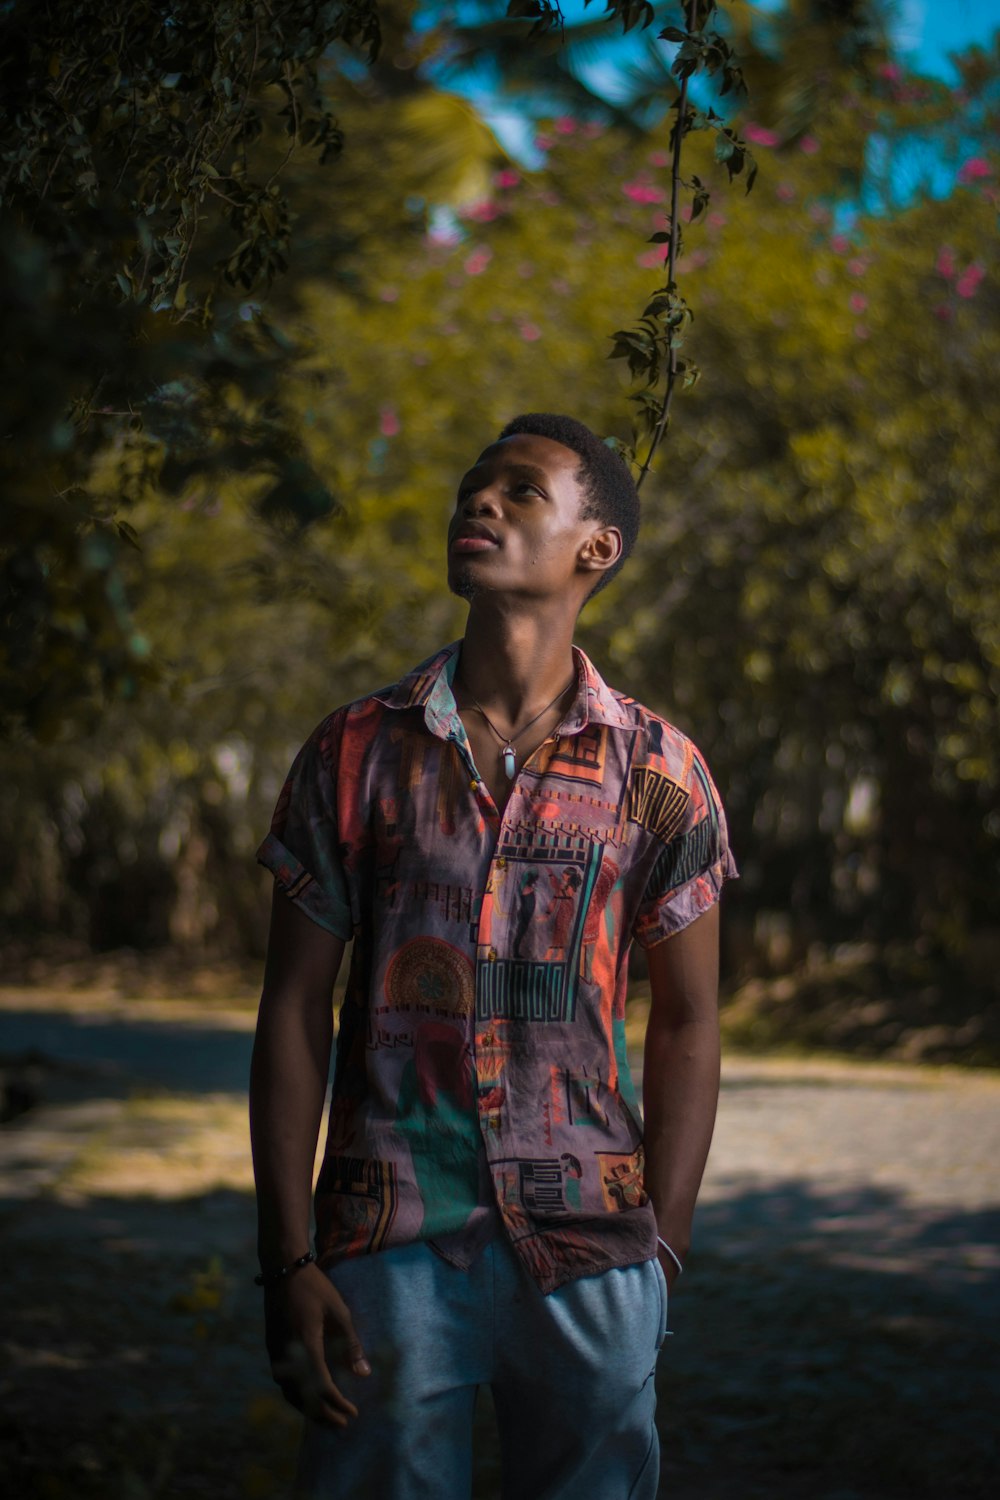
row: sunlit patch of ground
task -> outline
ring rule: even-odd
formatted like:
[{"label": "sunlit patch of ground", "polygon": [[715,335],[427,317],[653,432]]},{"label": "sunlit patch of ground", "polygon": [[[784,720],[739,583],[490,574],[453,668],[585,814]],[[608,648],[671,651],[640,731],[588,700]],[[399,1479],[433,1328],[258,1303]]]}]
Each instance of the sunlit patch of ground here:
[{"label": "sunlit patch of ground", "polygon": [[[826,1061],[730,1056],[726,1058],[718,1128],[698,1214],[695,1251],[670,1304],[671,1328],[658,1371],[665,1500],[937,1500],[993,1494],[1000,1225],[1000,1080],[977,1072]],[[36,1102],[0,1130],[0,1214],[6,1293],[0,1385],[0,1468],[16,1500],[171,1500],[175,1497],[276,1500],[288,1493],[300,1421],[271,1384],[262,1345],[245,1094],[253,1009],[158,1000],[69,1002],[0,994],[0,1054],[34,1053]],[[498,1463],[488,1398],[479,1408],[476,1500],[498,1494]],[[641,1074],[641,1036],[632,1031],[634,1072]]]}]

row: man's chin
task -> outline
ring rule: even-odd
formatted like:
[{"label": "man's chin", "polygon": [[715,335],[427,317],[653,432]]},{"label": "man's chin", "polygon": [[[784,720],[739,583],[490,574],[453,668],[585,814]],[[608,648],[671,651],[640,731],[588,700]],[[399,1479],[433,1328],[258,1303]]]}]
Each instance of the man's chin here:
[{"label": "man's chin", "polygon": [[448,588],[453,593],[467,601],[471,601],[479,591],[479,585],[471,569],[452,563],[448,570]]}]

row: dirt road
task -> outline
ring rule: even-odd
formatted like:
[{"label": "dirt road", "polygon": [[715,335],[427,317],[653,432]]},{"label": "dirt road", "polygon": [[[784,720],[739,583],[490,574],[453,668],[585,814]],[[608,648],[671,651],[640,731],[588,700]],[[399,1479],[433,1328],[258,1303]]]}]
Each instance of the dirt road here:
[{"label": "dirt road", "polygon": [[[674,1297],[659,1378],[665,1500],[888,1500],[993,1494],[1000,1261],[1000,1079],[959,1071],[729,1058],[726,1063],[717,1132],[697,1218],[695,1253]],[[35,1076],[20,1070],[39,1101],[0,1130],[0,1214],[6,1294],[0,1459],[18,1500],[211,1496],[216,1500],[282,1497],[295,1448],[297,1418],[277,1400],[260,1347],[245,1091],[253,1018],[249,1010],[199,1002],[130,1002],[0,991],[0,1055],[36,1054]],[[487,1401],[482,1402],[478,1497],[494,1495],[496,1470]]]}]

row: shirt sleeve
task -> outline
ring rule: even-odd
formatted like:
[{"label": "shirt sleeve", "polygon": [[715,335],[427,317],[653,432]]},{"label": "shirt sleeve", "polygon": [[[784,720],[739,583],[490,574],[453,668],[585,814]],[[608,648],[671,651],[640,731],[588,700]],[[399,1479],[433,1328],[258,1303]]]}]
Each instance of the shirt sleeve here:
[{"label": "shirt sleeve", "polygon": [[722,802],[703,757],[694,746],[687,785],[688,799],[676,832],[663,847],[654,864],[633,923],[632,936],[641,947],[648,948],[680,931],[718,901],[725,880],[738,877],[739,871],[729,846],[728,829]]},{"label": "shirt sleeve", "polygon": [[353,924],[347,882],[340,850],[336,791],[338,736],[339,721],[336,713],[321,723],[297,753],[277,799],[270,830],[256,851],[256,861],[269,869],[284,892],[317,924],[348,942],[353,936]]}]

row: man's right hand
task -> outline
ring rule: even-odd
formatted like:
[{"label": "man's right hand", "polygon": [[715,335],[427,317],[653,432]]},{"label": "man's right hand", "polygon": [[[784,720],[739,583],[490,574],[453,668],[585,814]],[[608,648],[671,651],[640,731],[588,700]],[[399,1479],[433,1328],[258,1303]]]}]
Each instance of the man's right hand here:
[{"label": "man's right hand", "polygon": [[307,1417],[326,1426],[344,1427],[358,1414],[357,1407],[337,1388],[328,1365],[323,1341],[329,1337],[336,1351],[336,1358],[362,1377],[372,1373],[345,1302],[324,1272],[312,1263],[265,1290],[265,1336],[273,1377],[287,1400]]}]

